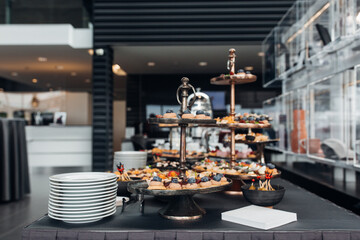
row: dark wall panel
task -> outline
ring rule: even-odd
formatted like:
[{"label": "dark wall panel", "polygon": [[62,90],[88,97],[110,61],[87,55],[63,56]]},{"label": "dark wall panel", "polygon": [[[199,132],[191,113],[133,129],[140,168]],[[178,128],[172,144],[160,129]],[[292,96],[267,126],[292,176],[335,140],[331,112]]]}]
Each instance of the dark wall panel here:
[{"label": "dark wall panel", "polygon": [[211,44],[259,44],[277,23],[292,4],[293,0],[284,1],[262,0],[232,1],[220,1],[202,0],[192,1],[188,0],[176,1],[149,1],[101,0],[94,0],[94,10],[93,14],[94,32],[94,45],[101,45],[107,44],[112,45],[165,45],[178,44],[182,45]]},{"label": "dark wall panel", "polygon": [[113,50],[109,47],[103,47],[104,51],[103,55],[99,56],[95,54],[93,56],[93,87],[92,91],[93,95],[93,165],[93,171],[103,171],[112,170],[113,148],[113,74],[112,70],[113,54]]}]

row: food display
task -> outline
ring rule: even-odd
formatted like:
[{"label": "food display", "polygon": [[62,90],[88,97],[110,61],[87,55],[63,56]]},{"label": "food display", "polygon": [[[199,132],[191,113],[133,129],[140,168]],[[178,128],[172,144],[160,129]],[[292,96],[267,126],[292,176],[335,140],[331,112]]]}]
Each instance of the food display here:
[{"label": "food display", "polygon": [[[261,133],[257,133],[251,132],[252,133],[244,134],[236,134],[235,136],[235,140],[238,141],[247,141],[260,142],[264,142],[269,140],[269,138],[268,136]],[[250,136],[253,136],[253,138],[248,137]]]},{"label": "food display", "polygon": [[[200,110],[196,112],[196,116],[189,111],[197,98],[195,88],[189,83],[189,79],[185,77],[181,79],[182,84],[178,88],[176,95],[177,100],[180,105],[179,118],[175,119],[172,111],[167,111],[165,115],[149,119],[149,124],[156,124],[160,127],[160,124],[177,124],[180,129],[180,140],[179,163],[178,171],[161,172],[157,169],[152,169],[148,168],[143,170],[135,169],[128,172],[129,176],[141,177],[148,181],[145,183],[136,183],[128,185],[128,189],[134,193],[141,194],[145,194],[162,197],[172,196],[169,200],[167,205],[158,212],[165,218],[176,220],[190,220],[200,218],[207,212],[198,206],[192,197],[195,194],[203,194],[221,191],[232,185],[232,181],[227,179],[222,175],[210,173],[206,176],[203,172],[201,175],[192,171],[187,171],[186,162],[187,158],[186,143],[186,129],[192,124],[214,124],[217,122],[210,118],[210,114]],[[194,97],[188,103],[189,90],[194,91]],[[156,148],[153,153],[164,155],[164,152]],[[170,155],[177,155],[174,151],[170,151]]]},{"label": "food display", "polygon": [[[158,148],[154,148],[150,151],[154,156],[155,154],[155,160],[153,161],[157,162],[161,160],[159,158],[163,157],[164,158],[180,158],[180,151],[178,150],[160,149]],[[186,158],[203,158],[205,157],[204,153],[195,151],[186,151]]]},{"label": "food display", "polygon": [[212,173],[198,174],[195,172],[189,171],[187,173],[187,177],[182,179],[177,177],[171,177],[161,178],[156,174],[148,181],[148,185],[149,185],[148,189],[157,190],[175,190],[188,189],[207,188],[222,185],[227,185],[228,182],[224,175],[219,173],[213,174]]},{"label": "food display", "polygon": [[192,114],[190,110],[188,109],[187,109],[183,112],[181,116],[173,112],[173,110],[168,109],[164,115],[156,115],[156,118],[173,119],[205,119],[210,120],[212,119],[210,113],[200,110],[196,111],[196,115]]},{"label": "food display", "polygon": [[230,116],[226,116],[222,118],[216,118],[217,124],[221,125],[225,125],[228,124],[233,125],[239,128],[267,128],[271,126],[269,116],[263,114],[261,115],[245,113],[243,114],[235,114],[235,116],[234,117]]},{"label": "food display", "polygon": [[246,161],[236,162],[233,167],[229,162],[224,160],[218,161],[205,160],[200,162],[199,162],[194,165],[193,169],[198,172],[211,172],[215,174],[219,173],[221,174],[225,174],[226,176],[231,175],[243,176],[244,179],[253,178],[260,176],[261,178],[265,178],[267,174],[272,176],[276,176],[281,173],[276,169],[274,165],[270,163],[266,164],[261,164],[250,161]]},{"label": "food display", "polygon": [[[254,151],[250,148],[247,148],[240,151],[236,150],[235,149],[236,159],[243,159],[256,158],[256,155]],[[231,153],[230,151],[226,151],[226,149],[224,150],[218,150],[210,151],[207,155],[207,157],[218,158],[229,158],[231,157]]]}]

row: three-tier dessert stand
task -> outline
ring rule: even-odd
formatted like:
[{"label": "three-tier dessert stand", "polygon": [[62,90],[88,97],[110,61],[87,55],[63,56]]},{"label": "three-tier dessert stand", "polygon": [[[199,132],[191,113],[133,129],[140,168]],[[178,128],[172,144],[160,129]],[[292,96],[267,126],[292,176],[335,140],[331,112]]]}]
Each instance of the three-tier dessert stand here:
[{"label": "three-tier dessert stand", "polygon": [[[160,197],[164,197],[168,200],[168,204],[166,206],[159,210],[159,214],[166,218],[174,220],[191,220],[200,218],[207,212],[199,206],[193,199],[193,195],[210,193],[222,191],[231,186],[232,180],[228,179],[228,181],[225,185],[214,186],[206,188],[172,190],[158,190],[148,189],[148,183],[128,183],[128,189],[130,192],[142,195],[151,195]],[[176,125],[180,127],[180,165],[179,163],[180,178],[186,178],[186,130],[188,127],[199,126],[212,126],[216,125],[216,121],[212,119],[195,119],[173,118],[149,118],[149,124],[155,124],[164,127],[170,126],[174,127]],[[180,118],[188,108],[189,110],[196,100],[196,93],[194,87],[190,84],[188,78],[185,77],[181,79],[182,83],[177,90],[176,96],[177,100],[181,107],[179,113]],[[187,101],[190,89],[194,92],[195,96],[188,105]]]}]

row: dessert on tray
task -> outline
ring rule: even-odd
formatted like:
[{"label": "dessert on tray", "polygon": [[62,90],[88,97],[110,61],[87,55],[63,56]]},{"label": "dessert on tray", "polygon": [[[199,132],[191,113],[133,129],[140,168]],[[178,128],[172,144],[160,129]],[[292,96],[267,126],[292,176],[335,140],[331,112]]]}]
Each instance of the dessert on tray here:
[{"label": "dessert on tray", "polygon": [[195,115],[188,109],[185,110],[181,116],[180,116],[173,112],[173,110],[169,109],[168,109],[164,115],[156,115],[156,118],[173,119],[200,119],[205,120],[203,119],[210,120],[212,119],[210,115],[210,113],[202,111],[203,110],[198,110]]},{"label": "dessert on tray", "polygon": [[183,113],[181,117],[184,119],[194,119],[195,118],[195,114],[194,116],[189,109],[186,109]]},{"label": "dessert on tray", "polygon": [[246,128],[264,128],[269,127],[272,125],[268,122],[271,120],[268,116],[264,114],[260,115],[254,114],[245,113],[243,114],[236,114],[234,118],[230,117],[232,116],[228,116],[221,118],[216,118],[217,124],[235,124],[239,127]]},{"label": "dessert on tray", "polygon": [[[235,135],[235,140],[244,141],[245,141],[262,142],[270,140],[268,139],[270,138],[266,135],[260,133],[256,133],[252,132],[251,133],[245,134],[239,134]],[[250,141],[249,136],[253,136],[254,137],[252,141],[251,139]]]},{"label": "dessert on tray", "polygon": [[[150,152],[157,157],[162,157],[167,158],[165,157],[172,158],[179,158],[180,156],[179,150],[173,150],[165,149],[153,148]],[[200,158],[205,157],[204,153],[195,151],[186,151],[186,158]],[[155,163],[156,162],[161,160],[157,158],[153,158],[155,159]],[[159,160],[156,160],[157,159]]]},{"label": "dessert on tray", "polygon": [[176,119],[177,118],[177,114],[172,111],[174,110],[167,110],[165,114],[164,113],[163,118],[175,118]]},{"label": "dessert on tray", "polygon": [[265,174],[277,175],[279,172],[272,163],[265,164],[260,164],[250,161],[243,161],[235,163],[235,165],[233,168],[226,160],[216,161],[204,160],[196,163],[193,169],[198,172],[211,172],[215,174],[218,173],[229,175],[236,175],[249,176],[253,177],[267,175]]},{"label": "dessert on tray", "polygon": [[210,173],[198,174],[190,171],[187,172],[187,177],[183,179],[176,177],[171,177],[161,178],[157,175],[153,176],[149,181],[148,179],[148,185],[149,185],[148,189],[155,190],[177,190],[188,189],[209,188],[228,184],[228,180],[223,176],[225,175],[219,173],[215,174]]}]

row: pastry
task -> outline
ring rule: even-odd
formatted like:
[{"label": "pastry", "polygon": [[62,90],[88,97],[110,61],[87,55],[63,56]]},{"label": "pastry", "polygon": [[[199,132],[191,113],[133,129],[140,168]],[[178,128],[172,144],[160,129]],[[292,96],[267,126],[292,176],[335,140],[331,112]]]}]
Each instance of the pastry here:
[{"label": "pastry", "polygon": [[205,113],[205,119],[212,119],[210,113],[206,112]]},{"label": "pastry", "polygon": [[160,177],[156,176],[155,175],[151,181],[150,181],[148,189],[157,190],[164,190],[166,189],[163,183],[162,184],[162,179]]},{"label": "pastry", "polygon": [[221,178],[224,176],[221,174],[216,174],[211,181],[212,185],[218,186],[216,185],[221,185]]},{"label": "pastry", "polygon": [[206,188],[204,187],[210,187],[212,185],[210,180],[209,177],[205,176],[203,178],[202,176],[200,183],[200,187]]},{"label": "pastry", "polygon": [[190,112],[191,111],[187,109],[183,112],[182,117],[184,119],[192,119],[196,117]]},{"label": "pastry", "polygon": [[196,112],[196,117],[194,118],[199,119],[205,119],[206,117],[205,113],[203,112],[205,111],[199,110],[197,111]]},{"label": "pastry", "polygon": [[183,186],[187,189],[194,189],[198,188],[198,184],[196,183],[196,179],[192,177],[193,178],[189,178],[187,181],[187,182],[188,183]]},{"label": "pastry", "polygon": [[169,189],[174,190],[181,190],[182,188],[180,182],[179,184],[178,178],[172,178],[171,182],[168,187]]},{"label": "pastry", "polygon": [[167,110],[165,114],[164,113],[163,118],[177,118],[176,112],[175,114],[173,111],[174,110]]},{"label": "pastry", "polygon": [[227,169],[225,172],[225,174],[235,175],[239,173],[234,169]]}]

